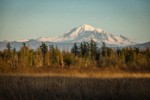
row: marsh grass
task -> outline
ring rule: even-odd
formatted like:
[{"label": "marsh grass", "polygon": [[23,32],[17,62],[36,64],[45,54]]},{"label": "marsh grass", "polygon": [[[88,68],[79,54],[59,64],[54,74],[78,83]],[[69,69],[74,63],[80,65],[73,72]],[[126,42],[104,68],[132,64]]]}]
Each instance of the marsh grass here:
[{"label": "marsh grass", "polygon": [[86,78],[126,78],[127,77],[132,78],[130,77],[137,78],[149,78],[150,76],[150,72],[147,70],[124,70],[113,68],[68,68],[70,69],[57,68],[53,67],[55,68],[39,68],[29,69],[25,68],[14,70],[12,70],[8,72],[0,73],[1,76],[31,76],[36,76],[41,77],[50,76],[65,77],[69,77]]},{"label": "marsh grass", "polygon": [[117,100],[115,99],[128,100],[145,100],[145,99],[149,100],[150,98],[150,79],[148,78],[76,78],[70,77],[72,78],[66,77],[55,77],[49,76],[41,77],[35,76],[37,77],[27,76],[2,76],[4,77],[0,77],[0,99],[3,100],[36,100],[34,99],[43,100],[91,100],[108,99],[112,99]]},{"label": "marsh grass", "polygon": [[31,71],[26,70],[25,72],[17,71],[9,73],[1,73],[0,78],[0,100],[102,100],[150,100],[150,73],[145,71],[141,72],[135,71],[134,72],[110,69],[77,69],[59,69],[55,70],[55,68],[50,68],[52,69],[39,69],[29,70]]}]

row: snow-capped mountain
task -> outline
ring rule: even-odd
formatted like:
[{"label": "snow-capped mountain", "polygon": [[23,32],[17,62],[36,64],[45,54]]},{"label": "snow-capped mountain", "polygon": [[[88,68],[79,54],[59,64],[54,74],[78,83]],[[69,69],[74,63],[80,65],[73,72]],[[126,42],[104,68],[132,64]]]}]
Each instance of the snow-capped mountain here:
[{"label": "snow-capped mountain", "polygon": [[99,28],[95,28],[92,26],[85,24],[73,29],[61,36],[57,37],[50,37],[44,38],[42,37],[37,40],[40,41],[47,42],[45,41],[52,42],[59,42],[72,43],[86,41],[90,41],[92,38],[95,42],[99,43],[106,42],[104,43],[110,44],[114,44],[120,46],[124,46],[136,44],[134,42],[127,38],[121,35],[119,36],[114,35],[110,33],[105,32],[104,30]]},{"label": "snow-capped mountain", "polygon": [[120,46],[126,46],[135,44],[134,42],[127,38],[121,35],[119,36],[114,35],[110,33],[106,32],[102,29],[98,28],[95,28],[92,26],[85,24],[71,30],[70,32],[66,33],[61,37],[58,38],[60,39],[56,39],[62,42],[69,42],[73,43],[75,42],[90,41],[91,39],[92,38],[95,42],[100,43],[105,42],[107,44],[112,44]]},{"label": "snow-capped mountain", "polygon": [[[88,43],[92,38],[100,47],[103,41],[104,42],[105,42],[107,46],[115,47],[118,46],[124,46],[135,45],[136,43],[125,37],[121,35],[119,36],[114,35],[110,33],[106,32],[102,29],[98,28],[94,28],[93,26],[85,24],[73,29],[66,33],[61,36],[55,37],[41,37],[37,39],[33,39],[29,40],[27,39],[19,40],[11,42],[9,43],[13,46],[11,47],[16,47],[16,49],[20,48],[22,46],[22,42],[26,42],[27,45],[31,48],[35,49],[42,43],[40,42],[44,42],[48,45],[52,44],[61,46],[59,47],[62,48],[66,48],[64,47],[70,48],[72,47],[67,47],[73,45],[74,42],[79,43],[83,41],[87,41]],[[8,41],[2,41],[4,42],[0,42],[0,50],[4,50],[2,49],[6,48],[6,43],[7,45]]]}]

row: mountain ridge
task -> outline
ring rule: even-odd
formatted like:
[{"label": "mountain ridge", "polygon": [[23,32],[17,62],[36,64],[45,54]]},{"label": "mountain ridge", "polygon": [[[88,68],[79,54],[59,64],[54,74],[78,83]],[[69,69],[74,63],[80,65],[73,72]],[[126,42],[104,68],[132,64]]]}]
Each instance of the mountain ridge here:
[{"label": "mountain ridge", "polygon": [[119,46],[123,46],[132,45],[136,44],[136,43],[125,37],[121,35],[119,36],[114,35],[110,33],[106,32],[102,29],[98,28],[94,28],[93,26],[86,24],[82,25],[79,25],[81,26],[72,29],[68,32],[62,35],[63,36],[56,37],[52,37],[54,38],[50,37],[44,38],[42,37],[38,39],[38,41],[45,42],[70,42],[72,43],[86,41],[90,41],[91,37],[95,42],[100,43],[105,42],[109,44],[114,44]]},{"label": "mountain ridge", "polygon": [[[105,42],[108,47],[121,47],[134,45],[138,44],[134,42],[126,37],[121,35],[119,36],[106,32],[102,29],[100,28],[96,28],[90,25],[86,24],[82,25],[79,25],[81,26],[72,29],[68,32],[67,32],[60,36],[56,37],[41,37],[37,39],[28,39],[18,40],[10,42],[10,45],[11,43],[13,47],[17,48],[17,49],[21,47],[23,42],[25,42],[29,47],[34,49],[38,48],[39,45],[40,47],[41,42],[45,42],[48,45],[55,44],[53,45],[58,45],[63,48],[65,47],[72,46],[74,42],[75,43],[79,43],[84,41],[89,42],[92,38],[100,47],[102,44],[102,42]],[[10,41],[2,41],[4,42],[0,42],[0,50],[4,50],[2,49],[6,48],[6,44]]]}]

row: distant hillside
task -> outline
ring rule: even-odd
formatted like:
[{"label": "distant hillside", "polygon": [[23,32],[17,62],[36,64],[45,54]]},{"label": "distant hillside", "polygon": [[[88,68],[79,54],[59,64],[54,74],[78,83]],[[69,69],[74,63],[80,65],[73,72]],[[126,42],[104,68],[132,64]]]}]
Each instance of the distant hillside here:
[{"label": "distant hillside", "polygon": [[134,45],[132,46],[136,47],[143,49],[146,48],[150,48],[150,42],[145,42],[147,43],[143,43]]}]

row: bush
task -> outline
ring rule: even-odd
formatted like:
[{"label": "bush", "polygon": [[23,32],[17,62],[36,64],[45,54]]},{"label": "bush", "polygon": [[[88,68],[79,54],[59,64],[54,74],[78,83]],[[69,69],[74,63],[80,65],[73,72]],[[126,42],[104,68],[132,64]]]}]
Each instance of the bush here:
[{"label": "bush", "polygon": [[63,53],[63,59],[65,66],[70,67],[71,63],[72,65],[74,60],[73,58],[74,58],[72,54],[67,52]]}]

